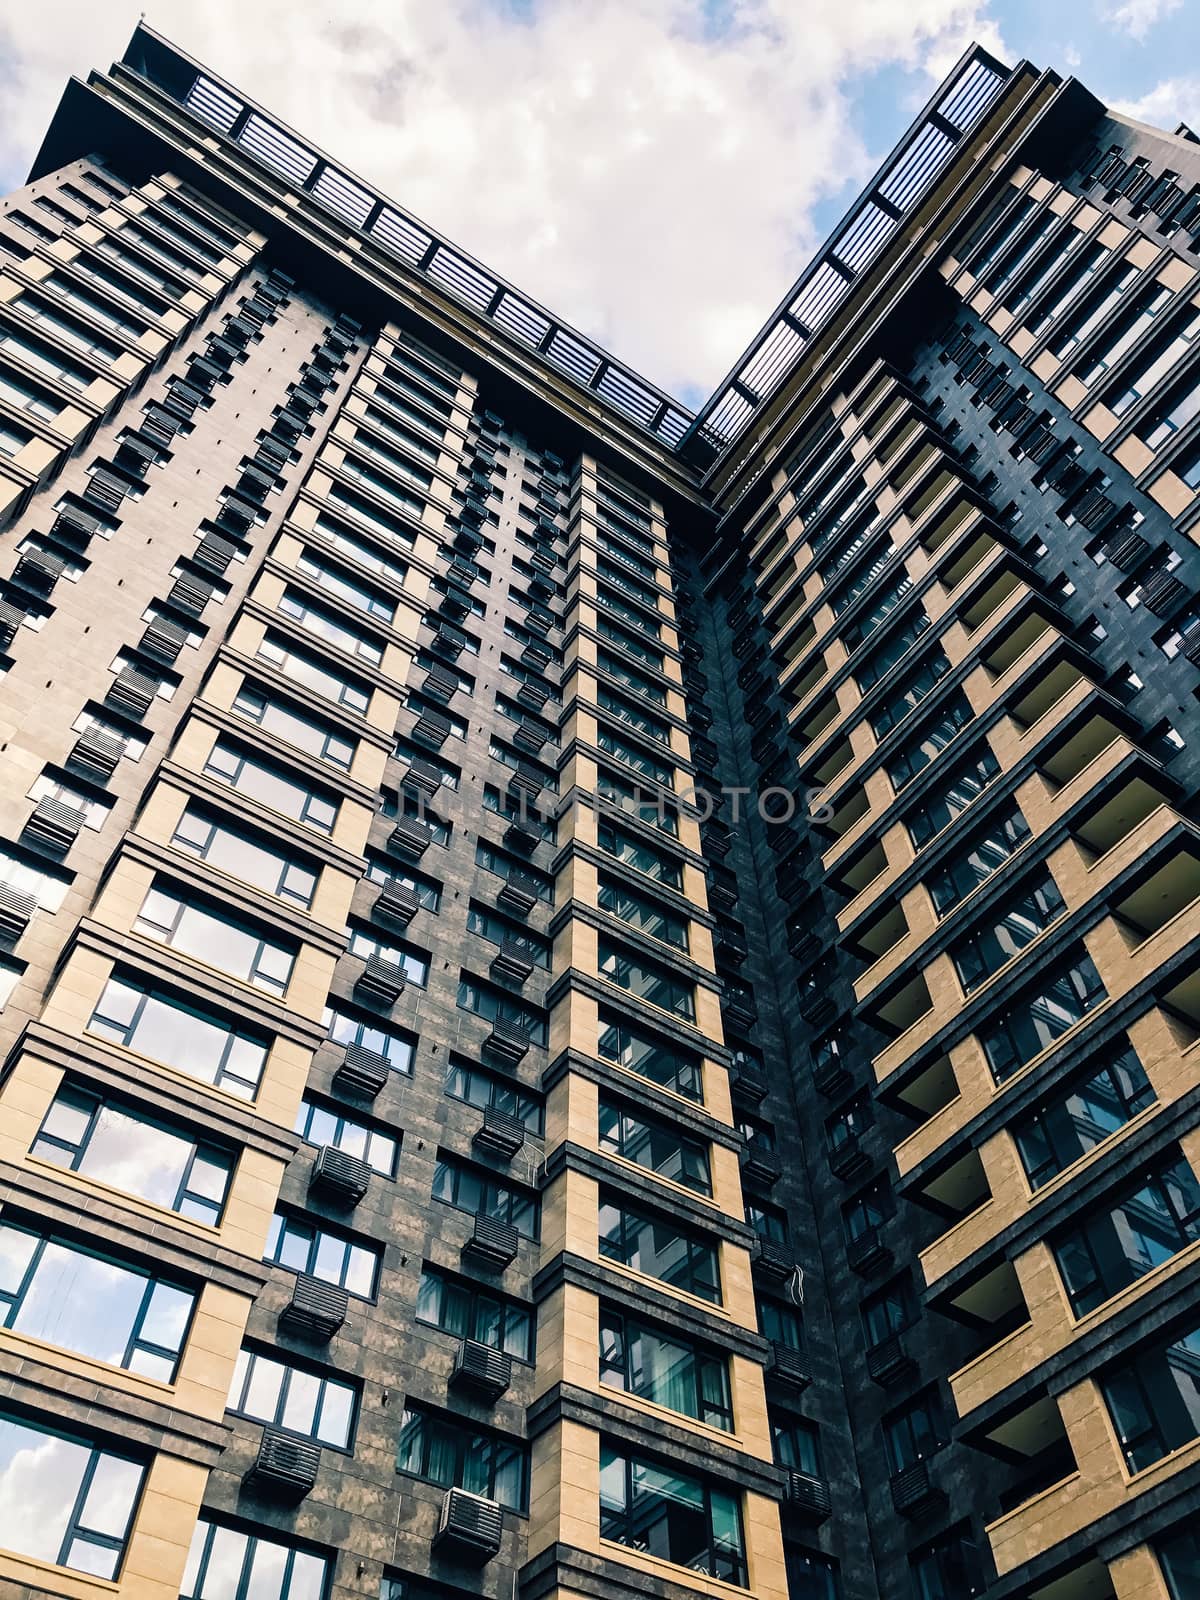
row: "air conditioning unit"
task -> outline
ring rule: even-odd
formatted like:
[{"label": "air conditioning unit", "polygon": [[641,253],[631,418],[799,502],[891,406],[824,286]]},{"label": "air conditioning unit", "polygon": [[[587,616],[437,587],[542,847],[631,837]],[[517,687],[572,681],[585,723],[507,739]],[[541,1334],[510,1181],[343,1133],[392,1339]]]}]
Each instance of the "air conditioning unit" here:
[{"label": "air conditioning unit", "polygon": [[827,1481],[812,1474],[792,1469],[788,1474],[785,1496],[785,1504],[795,1517],[807,1523],[817,1524],[827,1519],[831,1513],[832,1507],[830,1492]]},{"label": "air conditioning unit", "polygon": [[246,1476],[258,1488],[290,1500],[300,1499],[309,1493],[315,1483],[321,1459],[321,1450],[318,1445],[294,1438],[275,1429],[265,1428],[255,1462]]},{"label": "air conditioning unit", "polygon": [[446,1493],[433,1546],[436,1551],[461,1561],[481,1564],[491,1559],[500,1552],[503,1525],[501,1508],[498,1503],[457,1488],[450,1488]]},{"label": "air conditioning unit", "polygon": [[406,983],[406,974],[401,966],[377,954],[372,954],[366,960],[365,965],[356,982],[355,991],[362,997],[386,1007],[393,1006],[403,993]]},{"label": "air conditioning unit", "polygon": [[464,1252],[480,1265],[492,1268],[504,1268],[516,1258],[519,1246],[519,1236],[514,1226],[484,1215],[478,1215],[475,1219],[475,1226],[472,1234],[463,1247]]},{"label": "air conditioning unit", "polygon": [[355,1206],[365,1195],[370,1185],[372,1170],[367,1162],[333,1146],[327,1145],[320,1148],[310,1177],[310,1189],[349,1207]]},{"label": "air conditioning unit", "polygon": [[348,1293],[345,1288],[327,1283],[308,1274],[297,1274],[291,1299],[281,1312],[279,1318],[280,1325],[315,1341],[326,1342],[334,1336],[344,1323],[348,1307]]},{"label": "air conditioning unit", "polygon": [[512,1374],[512,1357],[473,1339],[464,1339],[456,1356],[450,1379],[451,1386],[472,1392],[494,1403],[510,1386]]},{"label": "air conditioning unit", "polygon": [[344,1059],[333,1075],[332,1084],[337,1092],[372,1101],[376,1098],[388,1080],[390,1069],[386,1057],[361,1045],[346,1045]]},{"label": "air conditioning unit", "polygon": [[503,1159],[510,1160],[524,1146],[526,1135],[525,1125],[520,1119],[511,1113],[489,1106],[485,1111],[482,1123],[473,1136],[472,1142],[475,1146]]}]

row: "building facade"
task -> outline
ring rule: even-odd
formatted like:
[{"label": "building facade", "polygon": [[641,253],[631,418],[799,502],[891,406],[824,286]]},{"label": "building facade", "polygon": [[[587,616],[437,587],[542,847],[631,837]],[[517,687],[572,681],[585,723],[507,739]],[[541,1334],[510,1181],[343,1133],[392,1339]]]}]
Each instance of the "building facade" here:
[{"label": "building facade", "polygon": [[69,85],[26,186],[0,204],[0,1364],[0,1595],[18,1600],[555,1600],[750,1595],[771,1600],[1196,1600],[1200,1593],[1200,838],[1196,830],[1200,651],[1200,142],[1115,118],[1073,79],[969,51],[707,406],[695,416],[143,26],[119,64]]}]

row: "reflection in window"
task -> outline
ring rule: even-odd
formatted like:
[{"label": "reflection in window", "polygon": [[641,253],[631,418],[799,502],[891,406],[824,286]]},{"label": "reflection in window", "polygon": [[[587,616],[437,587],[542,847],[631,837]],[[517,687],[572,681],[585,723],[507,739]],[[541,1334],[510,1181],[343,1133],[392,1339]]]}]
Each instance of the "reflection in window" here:
[{"label": "reflection in window", "polygon": [[458,1487],[520,1512],[528,1509],[528,1458],[524,1445],[496,1434],[481,1432],[452,1418],[406,1406],[397,1452],[397,1469],[446,1488]]},{"label": "reflection in window", "polygon": [[227,1402],[228,1410],[342,1450],[349,1447],[356,1412],[357,1392],[353,1385],[244,1347],[239,1354]]},{"label": "reflection in window", "polygon": [[325,1557],[272,1538],[253,1536],[231,1527],[216,1524],[201,1515],[193,1537],[180,1594],[180,1600],[274,1600],[326,1600],[332,1563]]},{"label": "reflection in window", "polygon": [[727,1355],[660,1331],[605,1306],[600,1313],[600,1378],[604,1385],[639,1397],[729,1432],[734,1428]]},{"label": "reflection in window", "polygon": [[360,1244],[339,1232],[316,1226],[301,1218],[286,1216],[278,1212],[273,1216],[263,1260],[304,1273],[344,1288],[360,1298],[372,1298],[375,1293],[381,1254],[376,1248]]},{"label": "reflection in window", "polygon": [[533,1361],[534,1318],[530,1308],[491,1293],[474,1283],[448,1276],[426,1265],[422,1273],[415,1315],[417,1320],[464,1339],[469,1339],[506,1353],[523,1362]]},{"label": "reflection in window", "polygon": [[141,987],[135,980],[114,976],[106,985],[88,1026],[89,1032],[114,1041],[248,1101],[255,1097],[267,1054],[267,1046],[261,1037],[244,1032],[223,1020],[163,991]]},{"label": "reflection in window", "polygon": [[748,1580],[738,1497],[708,1482],[661,1467],[602,1443],[600,1459],[600,1537],[612,1540],[680,1566],[745,1588]]}]

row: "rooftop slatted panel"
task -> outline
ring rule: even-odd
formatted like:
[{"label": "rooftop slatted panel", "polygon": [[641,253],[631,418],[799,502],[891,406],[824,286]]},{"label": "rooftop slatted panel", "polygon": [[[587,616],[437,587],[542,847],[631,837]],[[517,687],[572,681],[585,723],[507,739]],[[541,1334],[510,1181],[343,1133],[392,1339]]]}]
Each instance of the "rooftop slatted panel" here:
[{"label": "rooftop slatted panel", "polygon": [[724,455],[761,406],[773,396],[808,343],[822,330],[857,281],[875,262],[948,165],[958,144],[982,119],[1009,77],[1009,70],[977,46],[966,53],[741,358],[691,424],[682,443],[682,453],[695,464],[708,467]]},{"label": "rooftop slatted panel", "polygon": [[534,352],[672,450],[686,434],[694,414],[391,201],[339,166],[232,88],[198,66],[154,31],[139,25],[123,62],[247,155],[328,211],[342,226],[365,234],[382,250]]}]

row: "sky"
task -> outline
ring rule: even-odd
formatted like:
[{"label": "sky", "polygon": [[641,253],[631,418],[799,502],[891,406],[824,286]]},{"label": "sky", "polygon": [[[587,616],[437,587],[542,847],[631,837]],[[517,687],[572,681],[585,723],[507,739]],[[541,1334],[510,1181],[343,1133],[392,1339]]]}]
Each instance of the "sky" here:
[{"label": "sky", "polygon": [[[1173,128],[1182,118],[1200,129],[1200,0],[335,0],[156,0],[145,21],[372,183],[688,405],[707,398],[967,43],[976,39],[1009,64],[1022,58],[1078,77],[1103,99],[1138,118]],[[23,182],[66,80],[119,58],[140,14],[115,0],[43,0],[0,8],[0,193]]]}]

